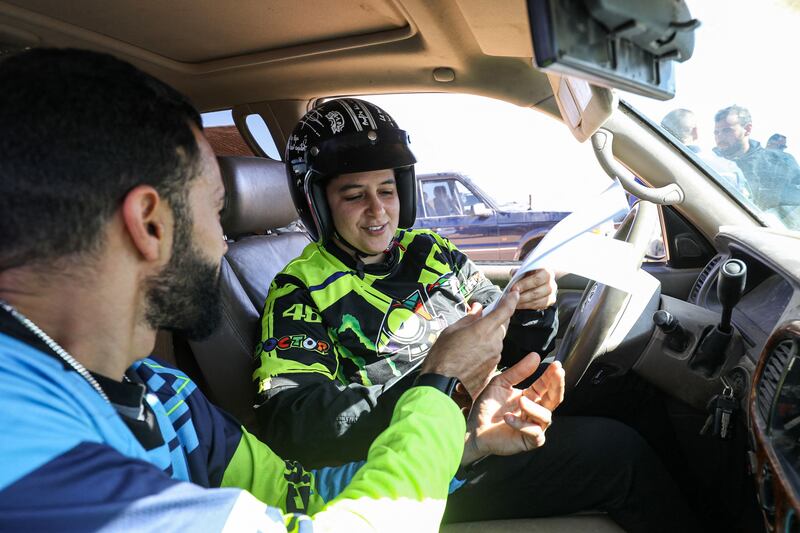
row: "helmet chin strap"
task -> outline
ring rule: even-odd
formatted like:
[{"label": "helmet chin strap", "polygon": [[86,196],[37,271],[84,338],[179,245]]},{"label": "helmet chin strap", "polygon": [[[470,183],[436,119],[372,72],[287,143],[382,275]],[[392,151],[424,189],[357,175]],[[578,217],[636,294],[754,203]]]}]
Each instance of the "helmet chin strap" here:
[{"label": "helmet chin strap", "polygon": [[364,258],[369,257],[373,257],[390,251],[395,241],[394,236],[386,249],[381,252],[375,253],[367,253],[360,250],[347,241],[344,237],[339,234],[338,231],[334,231],[334,237],[347,248],[354,253],[356,261],[356,270],[359,277],[363,280],[365,263],[363,261]]},{"label": "helmet chin strap", "polygon": [[359,249],[354,246],[343,237],[338,231],[334,231],[334,235],[338,241],[343,244],[353,252],[358,260],[368,257],[373,257],[385,252],[386,250],[376,253],[366,253]]}]

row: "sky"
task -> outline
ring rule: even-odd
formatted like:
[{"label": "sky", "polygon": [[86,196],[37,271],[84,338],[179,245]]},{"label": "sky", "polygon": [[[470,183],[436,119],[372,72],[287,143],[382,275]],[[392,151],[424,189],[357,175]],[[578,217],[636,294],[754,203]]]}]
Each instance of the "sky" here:
[{"label": "sky", "polygon": [[[500,203],[512,202],[542,210],[571,210],[591,199],[608,184],[608,179],[598,165],[589,144],[579,145],[565,126],[544,114],[504,102],[471,95],[382,95],[368,98],[390,113],[400,126],[411,134],[412,147],[418,160],[417,172],[460,172],[466,174]],[[734,103],[750,108],[753,121],[752,138],[764,144],[772,133],[778,132],[787,136],[790,153],[800,157],[800,125],[796,105],[800,75],[797,59],[800,48],[800,0],[688,0],[690,12],[703,23],[697,31],[693,58],[676,66],[676,97],[668,101],[657,101],[618,91],[618,95],[658,123],[672,109],[685,108],[694,111],[698,118],[699,144],[706,149],[713,147],[713,115],[720,109]]]},{"label": "sky", "polygon": [[517,202],[527,208],[529,200],[535,210],[572,210],[575,203],[591,197],[608,186],[608,179],[598,165],[589,144],[579,145],[568,129],[552,118],[540,112],[493,99],[469,95],[422,94],[418,95],[379,96],[368,98],[390,113],[399,125],[410,133],[412,149],[418,160],[416,170],[418,174],[434,172],[459,172],[467,175],[499,203]]}]

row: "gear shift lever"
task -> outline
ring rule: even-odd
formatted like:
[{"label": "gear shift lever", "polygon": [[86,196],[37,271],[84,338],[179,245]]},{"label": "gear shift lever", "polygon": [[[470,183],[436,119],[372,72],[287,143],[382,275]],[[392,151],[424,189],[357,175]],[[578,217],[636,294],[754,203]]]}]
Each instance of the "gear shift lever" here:
[{"label": "gear shift lever", "polygon": [[729,259],[723,263],[719,271],[717,282],[717,293],[722,309],[720,324],[710,329],[701,342],[690,363],[690,367],[697,370],[710,377],[720,369],[724,362],[728,345],[733,335],[733,330],[731,324],[731,316],[733,308],[739,301],[745,289],[747,268],[745,263],[737,259]]},{"label": "gear shift lever", "polygon": [[733,308],[739,301],[744,291],[746,281],[747,267],[743,261],[736,259],[730,259],[725,261],[719,271],[717,285],[717,292],[718,298],[722,306],[722,313],[719,328],[722,332],[731,333],[731,315]]}]

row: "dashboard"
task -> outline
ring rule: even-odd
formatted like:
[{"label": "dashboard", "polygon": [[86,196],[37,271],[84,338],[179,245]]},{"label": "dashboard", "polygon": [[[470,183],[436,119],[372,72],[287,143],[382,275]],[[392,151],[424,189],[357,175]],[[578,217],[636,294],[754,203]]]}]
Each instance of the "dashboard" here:
[{"label": "dashboard", "polygon": [[[716,255],[701,269],[686,298],[661,293],[654,310],[640,314],[635,333],[626,338],[636,355],[629,364],[626,349],[603,353],[607,366],[632,371],[679,402],[673,402],[676,427],[680,428],[686,453],[696,460],[695,469],[712,475],[697,478],[703,483],[713,478],[747,492],[754,482],[767,531],[800,532],[800,361],[800,239],[796,233],[767,228],[723,226],[715,238]],[[711,434],[698,435],[711,404],[726,389],[724,384],[730,385],[734,398],[732,438],[724,442]],[[726,328],[722,317],[729,314],[731,329]],[[731,504],[721,494],[717,495],[723,506]],[[746,281],[739,278],[743,266],[746,271]],[[740,271],[731,275],[733,265]],[[709,450],[713,450],[714,458],[708,458]]]},{"label": "dashboard", "polygon": [[719,268],[728,259],[740,259],[747,267],[747,280],[743,294],[739,302],[733,309],[732,322],[749,347],[747,353],[752,361],[757,361],[762,347],[786,311],[795,291],[793,284],[786,276],[763,262],[754,251],[749,250],[739,243],[729,242],[729,254],[720,254],[713,258],[703,270],[691,293],[689,302],[717,313],[721,313],[722,307],[717,292]]},{"label": "dashboard", "polygon": [[[660,308],[678,319],[688,339],[684,347],[676,351],[667,334],[657,328],[634,367],[635,371],[673,396],[703,411],[711,398],[722,391],[721,377],[726,377],[733,387],[735,395],[745,411],[753,389],[757,365],[761,362],[765,348],[772,335],[788,322],[800,319],[800,242],[796,234],[766,228],[722,227],[715,240],[718,255],[711,259],[698,276],[686,300],[661,295]],[[698,365],[698,352],[719,323],[722,307],[717,293],[719,269],[730,259],[741,260],[747,267],[746,282],[741,298],[733,308],[731,319],[734,331],[730,341],[722,344],[713,364]]]},{"label": "dashboard", "polygon": [[691,292],[687,303],[719,316],[722,309],[717,289],[719,270],[727,259],[738,259],[747,266],[747,281],[741,298],[733,310],[731,320],[741,344],[729,344],[720,374],[729,379],[747,417],[749,467],[755,479],[759,503],[766,521],[774,531],[800,531],[800,375],[800,252],[800,240],[795,235],[767,229],[723,228],[716,240],[720,253],[705,266]]}]

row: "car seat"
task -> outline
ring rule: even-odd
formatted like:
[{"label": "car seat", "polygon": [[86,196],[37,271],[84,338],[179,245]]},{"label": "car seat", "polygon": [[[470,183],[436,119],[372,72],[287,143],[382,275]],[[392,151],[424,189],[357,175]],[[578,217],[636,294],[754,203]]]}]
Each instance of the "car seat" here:
[{"label": "car seat", "polygon": [[282,229],[292,224],[298,217],[290,196],[285,168],[281,162],[259,157],[230,156],[218,157],[226,198],[222,221],[229,248],[221,263],[222,322],[209,338],[201,342],[188,342],[206,387],[205,393],[218,405],[234,416],[246,427],[252,430],[255,423],[254,401],[255,391],[251,376],[256,367],[254,348],[260,336],[260,317],[272,279],[291,260],[298,256],[310,241],[303,231]]}]

